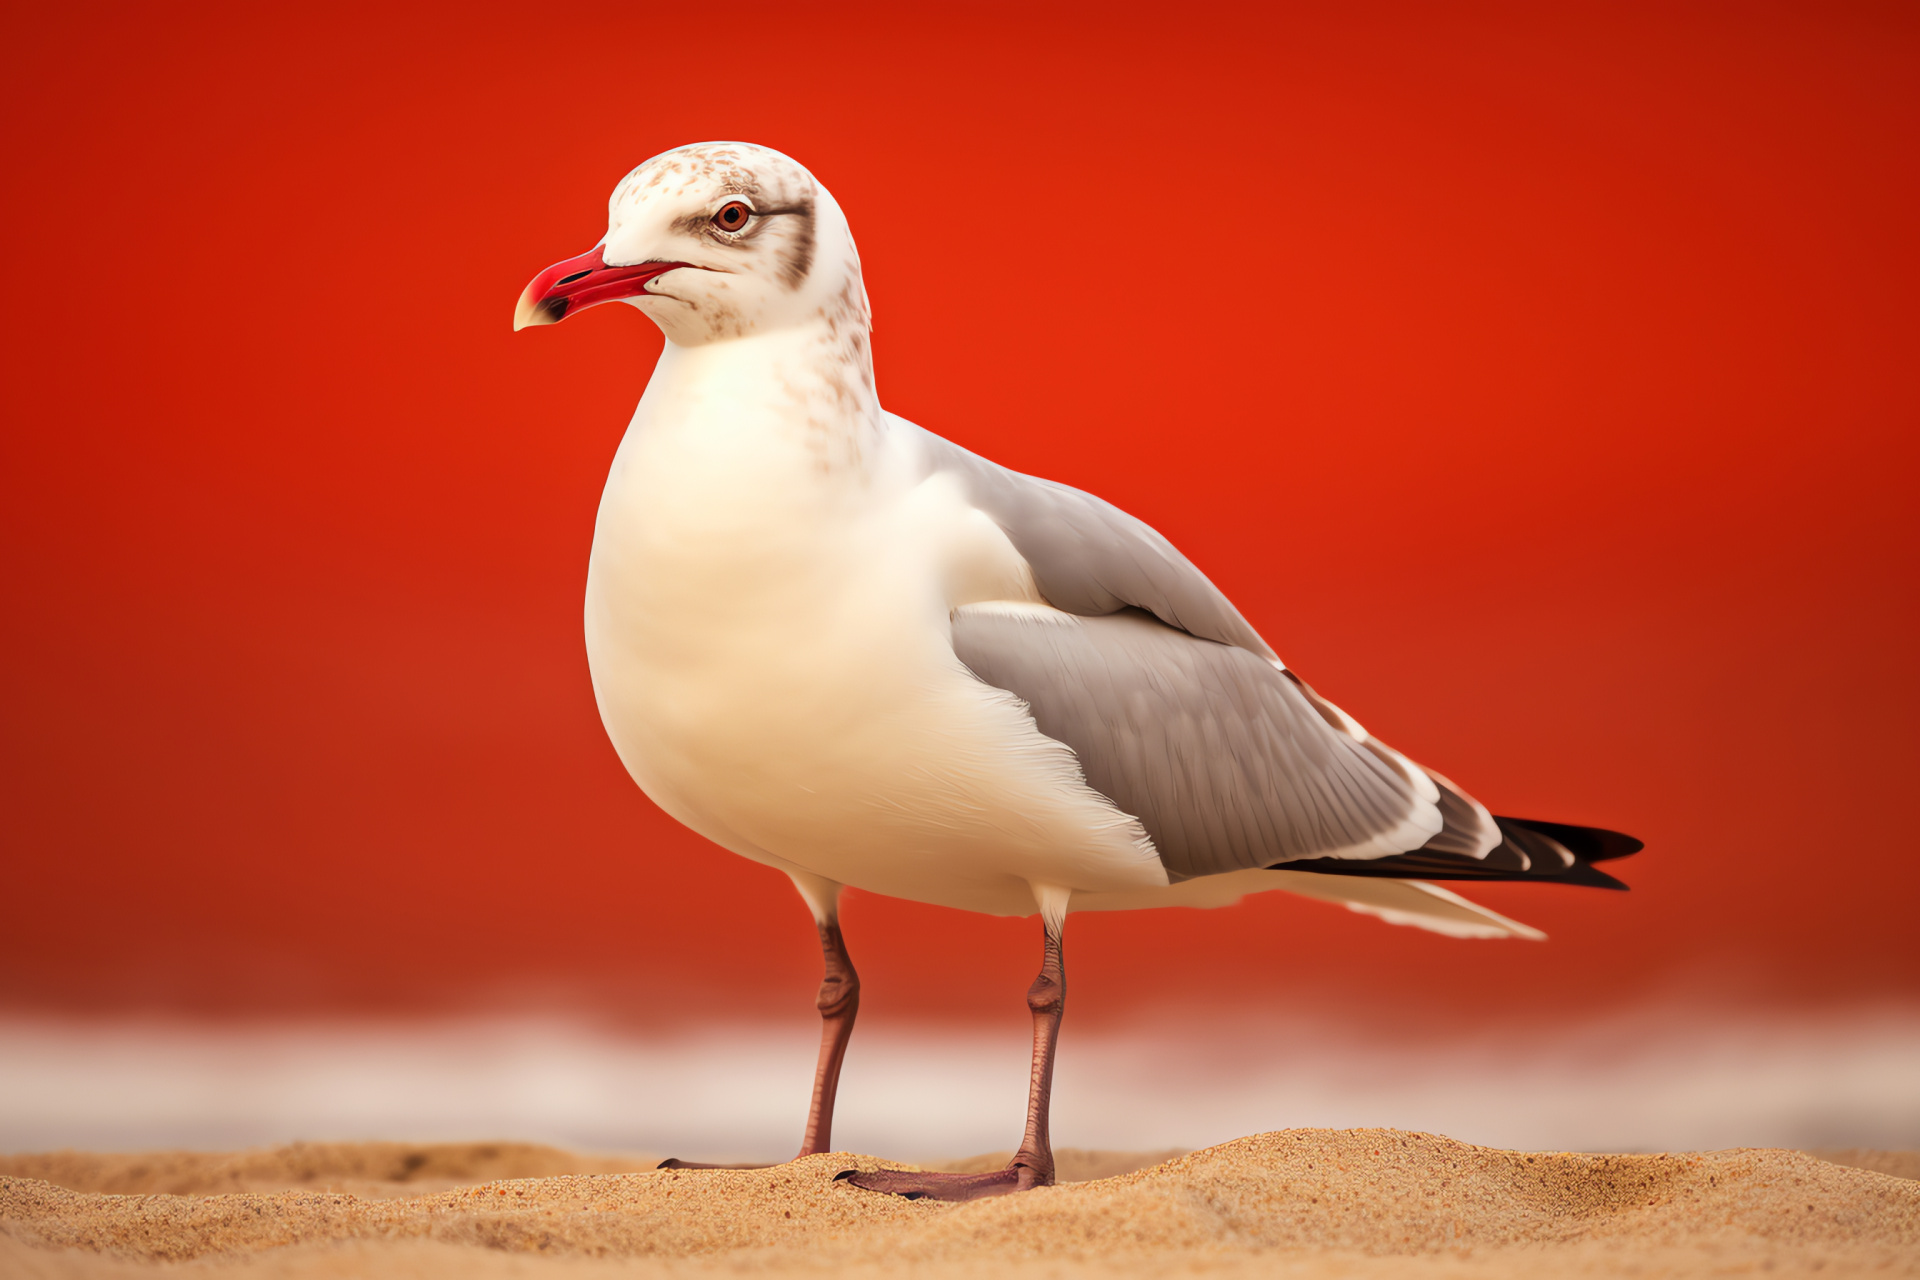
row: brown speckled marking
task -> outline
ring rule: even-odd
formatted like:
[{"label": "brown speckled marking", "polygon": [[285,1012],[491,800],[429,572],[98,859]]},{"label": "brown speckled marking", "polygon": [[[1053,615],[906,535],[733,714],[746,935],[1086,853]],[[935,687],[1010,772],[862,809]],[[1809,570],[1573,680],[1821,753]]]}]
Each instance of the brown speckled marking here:
[{"label": "brown speckled marking", "polygon": [[876,421],[879,409],[875,391],[869,340],[870,310],[856,256],[833,299],[821,308],[820,355],[812,370],[829,401],[830,413],[825,423],[809,416],[813,447],[823,473],[843,464],[858,469],[863,461],[860,438],[836,431],[828,424],[835,421]]},{"label": "brown speckled marking", "polygon": [[776,211],[794,218],[794,229],[788,243],[783,249],[781,273],[789,288],[797,290],[805,281],[811,269],[815,242],[814,211],[815,203],[813,193],[811,189],[803,193],[799,201],[789,209]]}]

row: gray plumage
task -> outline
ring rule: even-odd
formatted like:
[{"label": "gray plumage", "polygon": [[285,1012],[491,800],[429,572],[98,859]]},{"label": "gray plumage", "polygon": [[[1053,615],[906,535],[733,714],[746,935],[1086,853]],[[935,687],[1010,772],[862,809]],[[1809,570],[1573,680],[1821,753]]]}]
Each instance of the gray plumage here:
[{"label": "gray plumage", "polygon": [[980,679],[1024,699],[1040,731],[1072,748],[1090,785],[1141,821],[1174,881],[1334,854],[1405,828],[1418,802],[1409,779],[1370,746],[1329,725],[1295,684],[1266,660],[1244,649],[1192,636],[1133,608],[1102,616],[1054,618],[987,607],[960,608],[953,617],[954,652]]},{"label": "gray plumage", "polygon": [[[1332,874],[1449,879],[1548,879],[1620,887],[1590,862],[1631,853],[1640,842],[1606,831],[1495,817],[1463,791],[1384,746],[1288,670],[1219,589],[1152,527],[1088,493],[1002,468],[902,419],[890,418],[896,428],[916,435],[926,471],[957,477],[973,505],[992,517],[1027,563],[1052,616],[987,605],[961,608],[952,617],[955,654],[981,679],[1026,701],[1040,731],[1074,750],[1089,785],[1141,822],[1173,880],[1258,868],[1292,867]],[[1566,838],[1589,850],[1576,856]]]},{"label": "gray plumage", "polygon": [[1008,470],[891,414],[891,425],[917,435],[930,471],[947,471],[961,478],[972,502],[1002,528],[1031,569],[1040,592],[1056,609],[1084,616],[1109,615],[1129,607],[1145,610],[1172,627],[1271,659],[1277,656],[1225,595],[1163,536],[1142,521],[1082,490]]},{"label": "gray plumage", "polygon": [[[1027,701],[1040,730],[1075,750],[1090,785],[1143,823],[1175,880],[1328,856],[1377,859],[1416,849],[1452,861],[1476,862],[1492,851],[1500,870],[1526,871],[1528,856],[1502,840],[1488,811],[1442,778],[1426,775],[1438,787],[1440,827],[1423,846],[1409,820],[1423,805],[1408,774],[1417,767],[1371,738],[1354,737],[1352,721],[1277,663],[1277,656],[1220,590],[1158,531],[1097,497],[1065,485],[1013,472],[896,417],[892,425],[917,436],[927,470],[957,476],[972,503],[993,518],[1028,564],[1047,603],[1083,621],[1067,627],[991,610],[963,609],[954,616],[955,651],[976,676]],[[1399,829],[1405,848],[1355,848]]]}]

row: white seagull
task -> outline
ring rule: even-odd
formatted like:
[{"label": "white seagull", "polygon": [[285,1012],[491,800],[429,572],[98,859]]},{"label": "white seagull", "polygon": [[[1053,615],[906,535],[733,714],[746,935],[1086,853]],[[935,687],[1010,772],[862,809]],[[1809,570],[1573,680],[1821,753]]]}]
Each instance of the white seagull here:
[{"label": "white seagull", "polygon": [[1216,586],[1154,529],[1087,492],[1007,470],[882,409],[874,386],[868,301],[854,241],[841,207],[801,164],[764,146],[709,142],[668,151],[635,168],[612,193],[607,234],[591,251],[540,272],[519,298],[514,328],[550,324],[603,301],[633,304],[662,329],[666,343],[612,464],[596,521],[585,599],[585,640],[600,717],[620,758],[641,789],[667,813],[720,846],[787,874],[814,915],[825,958],[822,1046],[801,1156],[829,1150],[832,1106],[860,989],[836,919],[842,886],[966,910],[1043,919],[1043,965],[1027,996],[1035,1027],[1030,1099],[1023,1143],[1007,1169],[986,1174],[846,1173],[855,1185],[912,1196],[966,1200],[1053,1182],[1048,1116],[1053,1051],[1065,998],[1062,928],[1069,911],[1224,906],[1252,893],[1280,889],[1458,937],[1542,937],[1430,881],[1527,879],[1624,888],[1592,864],[1642,847],[1619,833],[1495,816],[1458,787],[1386,746],[1293,673]]}]

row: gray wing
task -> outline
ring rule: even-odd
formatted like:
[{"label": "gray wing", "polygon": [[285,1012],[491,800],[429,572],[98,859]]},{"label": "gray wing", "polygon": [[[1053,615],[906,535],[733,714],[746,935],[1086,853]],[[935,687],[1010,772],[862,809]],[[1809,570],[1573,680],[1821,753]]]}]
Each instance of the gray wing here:
[{"label": "gray wing", "polygon": [[1003,468],[897,416],[893,424],[918,436],[930,471],[946,471],[960,476],[973,503],[997,523],[1030,566],[1040,592],[1054,607],[1079,616],[1109,615],[1129,607],[1146,610],[1171,627],[1270,659],[1277,656],[1222,592],[1164,537],[1145,523],[1089,493]]},{"label": "gray wing", "polygon": [[1025,699],[1040,730],[1076,752],[1089,784],[1142,822],[1174,880],[1318,857],[1381,857],[1417,848],[1441,829],[1440,810],[1421,796],[1410,765],[1377,744],[1336,727],[1309,692],[1255,652],[1187,634],[1134,609],[1098,616],[1048,615],[987,605],[962,608],[953,615],[954,651],[980,679]]},{"label": "gray wing", "polygon": [[987,609],[965,608],[954,615],[955,652],[978,677],[1027,701],[1041,730],[1076,751],[1090,784],[1143,822],[1171,875],[1183,878],[1307,859],[1384,860],[1415,850],[1463,864],[1526,863],[1525,855],[1508,849],[1491,815],[1463,792],[1383,745],[1277,663],[1277,656],[1220,590],[1159,532],[1103,500],[1072,487],[1012,472],[895,416],[893,424],[917,437],[927,471],[952,473],[965,484],[970,501],[994,520],[1028,563],[1044,599],[1079,620],[1069,627]]}]

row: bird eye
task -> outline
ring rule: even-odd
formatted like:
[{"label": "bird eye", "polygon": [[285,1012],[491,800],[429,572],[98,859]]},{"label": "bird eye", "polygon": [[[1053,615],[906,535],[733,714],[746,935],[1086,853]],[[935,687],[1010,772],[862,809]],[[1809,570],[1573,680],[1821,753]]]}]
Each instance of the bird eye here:
[{"label": "bird eye", "polygon": [[736,200],[726,204],[714,214],[711,220],[714,226],[725,232],[737,232],[745,227],[752,213],[751,209],[745,202]]}]

